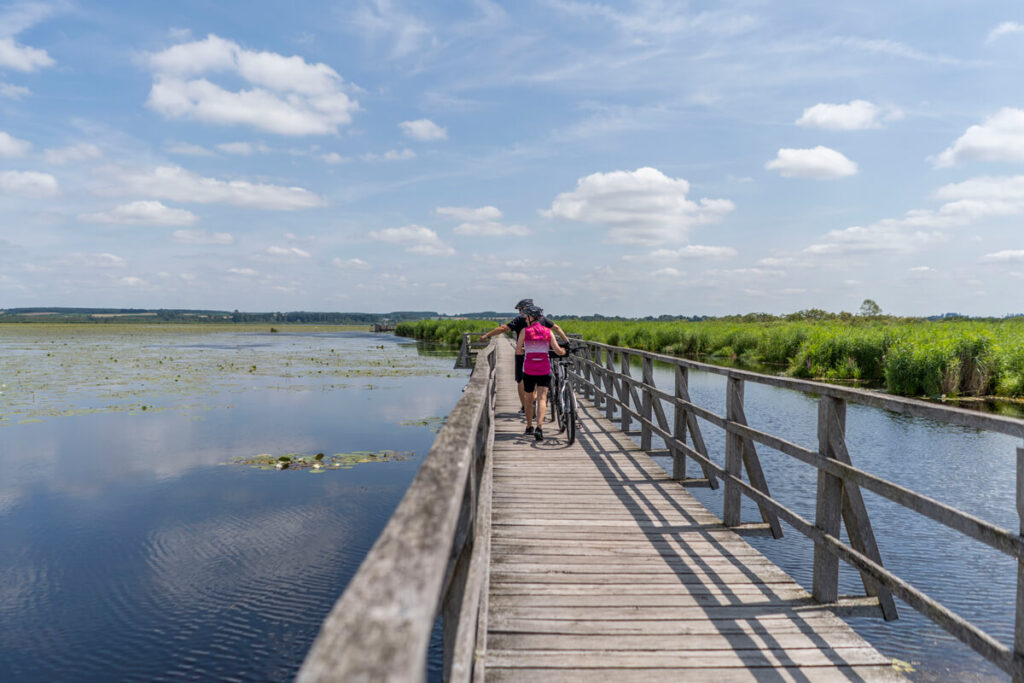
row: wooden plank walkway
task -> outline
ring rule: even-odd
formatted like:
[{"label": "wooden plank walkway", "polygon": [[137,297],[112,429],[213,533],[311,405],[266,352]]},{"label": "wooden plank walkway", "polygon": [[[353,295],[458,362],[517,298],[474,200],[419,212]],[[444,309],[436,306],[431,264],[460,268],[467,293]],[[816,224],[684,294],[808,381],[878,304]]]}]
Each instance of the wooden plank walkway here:
[{"label": "wooden plank walkway", "polygon": [[500,344],[493,469],[491,551],[485,664],[488,681],[716,681],[793,681],[900,680],[889,659],[881,655],[832,612],[815,604],[808,592],[722,523],[591,406],[586,406],[576,444],[570,448],[549,422],[543,443],[525,436],[511,366],[512,348]]}]

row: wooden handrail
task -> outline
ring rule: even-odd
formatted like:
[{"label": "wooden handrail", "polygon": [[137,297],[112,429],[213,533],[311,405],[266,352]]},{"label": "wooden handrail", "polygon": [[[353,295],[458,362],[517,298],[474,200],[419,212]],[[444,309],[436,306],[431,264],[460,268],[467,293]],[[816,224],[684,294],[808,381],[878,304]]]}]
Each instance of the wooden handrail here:
[{"label": "wooden handrail", "polygon": [[930,419],[1009,435],[1024,439],[1024,420],[998,415],[994,415],[908,398],[885,394],[875,391],[846,387],[811,381],[734,369],[636,349],[614,346],[587,340],[581,343],[593,348],[627,353],[638,358],[647,358],[668,364],[767,385],[790,389],[809,394],[830,396],[853,403],[867,405],[902,414]]},{"label": "wooden handrail", "polygon": [[451,413],[394,514],[347,587],[326,618],[295,680],[304,683],[327,681],[424,681],[429,639],[437,616],[443,614],[445,643],[445,680],[466,681],[473,675],[474,656],[487,630],[479,628],[486,611],[487,565],[489,560],[490,468],[493,439],[493,413],[497,344],[508,342],[496,339],[482,352],[462,396]]},{"label": "wooden handrail", "polygon": [[[814,542],[813,596],[821,602],[835,602],[838,588],[838,560],[845,561],[860,571],[867,594],[876,596],[885,619],[896,618],[894,594],[1018,680],[1024,682],[1024,448],[1017,448],[1017,493],[1022,533],[1016,533],[852,466],[845,438],[846,403],[853,402],[900,413],[1024,438],[1024,420],[991,415],[874,392],[732,369],[649,352],[582,340],[584,351],[576,356],[572,378],[584,396],[627,429],[633,420],[639,423],[642,446],[649,447],[652,434],[662,438],[674,459],[673,478],[685,481],[685,457],[698,462],[710,484],[717,478],[725,483],[723,520],[727,525],[740,526],[740,494],[753,500],[777,537],[774,526],[779,518]],[[1015,558],[1018,562],[1016,629],[1013,647],[1008,647],[885,568],[860,493],[860,486]],[[819,396],[817,452],[747,425],[743,409],[743,384],[750,381]],[[816,521],[810,522],[771,497],[754,448],[756,441],[818,469]],[[723,416],[695,404],[688,396],[686,373],[690,368],[727,377],[727,415]],[[696,417],[726,433],[725,467],[713,461],[704,445]],[[660,361],[676,367],[676,392],[672,395],[655,387],[651,362]],[[642,359],[643,379],[630,376],[630,360],[635,357]],[[845,523],[851,544],[840,541],[841,525]],[[672,406],[675,416],[670,427],[663,406]],[[742,470],[746,468],[749,482],[742,479]]]}]

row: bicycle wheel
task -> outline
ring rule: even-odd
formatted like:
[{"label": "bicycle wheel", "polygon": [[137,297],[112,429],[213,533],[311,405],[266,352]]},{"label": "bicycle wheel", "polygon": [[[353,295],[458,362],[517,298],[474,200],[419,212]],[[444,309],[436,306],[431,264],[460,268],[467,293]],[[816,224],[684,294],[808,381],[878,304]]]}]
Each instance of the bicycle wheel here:
[{"label": "bicycle wheel", "polygon": [[564,427],[566,434],[567,445],[571,445],[575,442],[576,432],[576,423],[577,415],[575,398],[570,387],[566,384],[564,391],[565,404],[563,414]]},{"label": "bicycle wheel", "polygon": [[551,409],[551,422],[559,427],[558,431],[562,432],[562,421],[563,417],[560,403],[562,382],[556,370],[552,375],[551,387],[548,396]]}]

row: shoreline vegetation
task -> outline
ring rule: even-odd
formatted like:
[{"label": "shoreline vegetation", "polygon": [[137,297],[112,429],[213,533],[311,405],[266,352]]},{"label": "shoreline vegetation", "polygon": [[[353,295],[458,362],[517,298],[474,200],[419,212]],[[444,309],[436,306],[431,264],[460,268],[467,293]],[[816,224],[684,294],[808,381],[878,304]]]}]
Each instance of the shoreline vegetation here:
[{"label": "shoreline vegetation", "polygon": [[[1024,398],[1024,317],[997,319],[944,318],[939,320],[827,313],[823,311],[807,311],[782,317],[760,314],[694,321],[622,320],[589,321],[555,317],[559,325],[568,333],[580,334],[584,339],[653,352],[794,377],[877,388],[896,395],[940,399]],[[463,333],[494,328],[494,322],[477,320],[425,320],[399,323],[396,335],[458,344]]]}]

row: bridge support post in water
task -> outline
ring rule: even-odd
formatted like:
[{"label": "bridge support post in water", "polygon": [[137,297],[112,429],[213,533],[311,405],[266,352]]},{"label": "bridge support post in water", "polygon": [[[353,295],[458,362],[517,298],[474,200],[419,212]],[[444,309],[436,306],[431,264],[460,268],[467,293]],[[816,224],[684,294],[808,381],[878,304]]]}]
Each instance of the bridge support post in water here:
[{"label": "bridge support post in water", "polygon": [[[815,527],[835,538],[840,538],[842,495],[842,479],[823,470],[818,470]],[[839,558],[820,544],[815,544],[814,552],[812,593],[815,600],[824,603],[832,603],[838,599]],[[846,405],[844,401],[822,394],[819,399],[818,422],[819,453],[826,458],[836,459],[831,444],[831,430],[837,428],[845,431]]]}]

